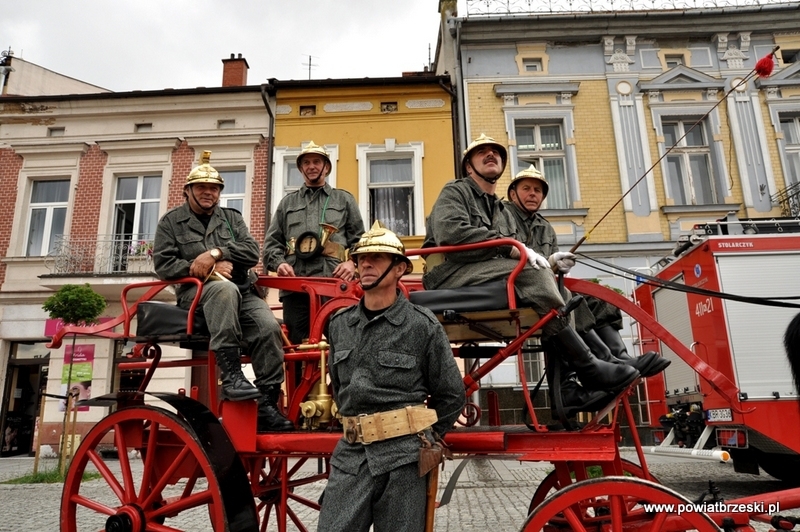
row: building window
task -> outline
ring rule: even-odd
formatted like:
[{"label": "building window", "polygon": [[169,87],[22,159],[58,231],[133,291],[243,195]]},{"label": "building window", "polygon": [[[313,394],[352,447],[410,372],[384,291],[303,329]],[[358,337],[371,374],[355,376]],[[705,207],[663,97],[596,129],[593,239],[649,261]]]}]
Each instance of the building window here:
[{"label": "building window", "polygon": [[70,180],[54,180],[50,181],[33,181],[29,209],[26,256],[43,256],[54,250],[56,239],[64,234],[65,225],[69,194]]},{"label": "building window", "polygon": [[522,61],[524,72],[543,72],[543,64],[541,58],[524,58]]},{"label": "building window", "polygon": [[675,68],[676,67],[685,64],[684,57],[682,54],[676,54],[672,55],[665,55],[665,62],[667,69]]},{"label": "building window", "polygon": [[65,134],[65,128],[63,127],[55,127],[51,128],[48,128],[48,136],[51,137],[63,137]]},{"label": "building window", "polygon": [[152,128],[152,123],[141,123],[135,125],[135,132],[137,133],[141,133],[152,132],[153,126]]},{"label": "building window", "polygon": [[300,106],[299,108],[299,112],[300,116],[315,116],[316,114],[316,106],[314,105],[310,105],[308,106]]},{"label": "building window", "polygon": [[234,129],[235,127],[235,120],[233,119],[228,119],[224,120],[218,120],[217,128],[220,129]]},{"label": "building window", "polygon": [[662,128],[665,147],[675,146],[666,158],[666,162],[670,194],[676,204],[687,205],[701,205],[722,203],[723,195],[719,190],[713,175],[710,159],[710,151],[704,122],[692,129],[693,121],[662,122]]},{"label": "building window", "polygon": [[795,49],[791,50],[785,49],[781,49],[781,58],[784,65],[788,65],[794,63],[798,60],[798,54],[800,54],[800,50]]},{"label": "building window", "polygon": [[302,174],[297,166],[297,157],[284,160],[284,182],[285,192],[288,193],[299,189],[304,183],[304,179]]},{"label": "building window", "polygon": [[524,121],[515,123],[515,134],[517,145],[517,171],[527,168],[532,164],[543,172],[549,186],[549,191],[542,208],[548,209],[566,209],[571,207],[571,203],[567,179],[566,164],[566,153],[563,140],[562,127],[561,123],[535,123]]},{"label": "building window", "polygon": [[115,210],[113,248],[113,259],[114,271],[126,271],[128,256],[146,254],[151,249],[159,214],[161,187],[161,175],[156,175],[144,176],[120,177],[117,182],[117,188],[114,206]]},{"label": "building window", "polygon": [[782,116],[780,122],[782,132],[784,136],[787,166],[786,175],[788,183],[793,184],[800,183],[800,118],[796,117],[787,118]]},{"label": "building window", "polygon": [[369,196],[369,226],[378,219],[388,228],[400,236],[407,236],[415,234],[414,219],[414,188],[412,162],[411,156],[401,158],[369,159],[369,168],[368,184]]},{"label": "building window", "polygon": [[379,220],[400,236],[410,236],[424,233],[424,221],[422,197],[422,160],[424,153],[423,142],[412,142],[405,144],[396,144],[394,139],[387,139],[383,145],[369,144],[357,144],[356,148],[359,172],[359,194],[361,213],[366,226],[370,226],[374,221]]},{"label": "building window", "polygon": [[220,196],[220,206],[235,209],[243,213],[246,183],[246,174],[245,170],[233,170],[231,171],[219,171],[220,175],[224,181],[224,187]]}]

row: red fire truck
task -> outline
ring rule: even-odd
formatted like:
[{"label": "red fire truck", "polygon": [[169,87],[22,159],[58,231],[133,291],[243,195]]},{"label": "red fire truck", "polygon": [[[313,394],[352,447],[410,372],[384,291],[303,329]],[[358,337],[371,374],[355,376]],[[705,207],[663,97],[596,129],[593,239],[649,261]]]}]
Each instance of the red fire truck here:
[{"label": "red fire truck", "polygon": [[[651,423],[657,443],[669,429],[669,419],[695,417],[703,431],[698,447],[714,445],[730,452],[736,471],[759,474],[758,465],[770,475],[783,480],[800,481],[800,407],[782,342],[787,325],[798,312],[798,308],[754,304],[748,297],[762,303],[797,304],[800,293],[800,219],[749,220],[744,222],[732,219],[696,227],[693,235],[678,243],[673,257],[661,261],[662,268],[654,275],[658,280],[685,286],[688,292],[643,279],[633,294],[637,303],[698,356],[694,359],[678,355],[642,327],[640,331],[643,351],[658,350],[673,362],[664,372],[646,381]],[[738,389],[738,395],[727,400],[710,382],[698,377],[704,363],[725,375]],[[719,297],[704,291],[720,292],[745,297],[732,299]]]}]

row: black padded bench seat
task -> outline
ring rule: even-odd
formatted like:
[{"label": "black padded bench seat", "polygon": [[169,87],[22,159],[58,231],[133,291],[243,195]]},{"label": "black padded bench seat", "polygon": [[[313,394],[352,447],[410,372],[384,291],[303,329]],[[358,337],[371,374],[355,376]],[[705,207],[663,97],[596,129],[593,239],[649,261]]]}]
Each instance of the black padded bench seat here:
[{"label": "black padded bench seat", "polygon": [[[434,312],[446,331],[448,337],[452,343],[471,341],[493,341],[517,337],[516,325],[511,318],[505,281],[495,281],[484,284],[453,289],[413,291],[409,295],[409,300]],[[540,318],[531,308],[524,307],[514,311],[519,314],[520,324],[523,330],[528,328]],[[445,319],[445,311],[453,311],[464,319],[455,322]],[[492,338],[487,336],[487,330],[496,337]]]},{"label": "black padded bench seat", "polygon": [[195,314],[194,326],[192,335],[186,334],[189,311],[170,303],[155,301],[146,301],[139,304],[137,310],[137,329],[134,341],[141,343],[152,341],[172,343],[180,343],[182,347],[190,349],[206,349],[210,337],[202,312],[198,310]]}]

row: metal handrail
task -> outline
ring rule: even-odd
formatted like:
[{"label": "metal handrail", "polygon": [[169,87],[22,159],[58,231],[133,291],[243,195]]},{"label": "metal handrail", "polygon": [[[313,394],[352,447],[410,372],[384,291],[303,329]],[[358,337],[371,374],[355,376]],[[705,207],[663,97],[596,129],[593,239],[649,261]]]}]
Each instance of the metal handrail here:
[{"label": "metal handrail", "polygon": [[154,273],[152,256],[153,246],[153,235],[123,234],[88,236],[61,235],[56,237],[52,251],[45,257],[45,265],[54,275],[90,274],[111,274]]}]

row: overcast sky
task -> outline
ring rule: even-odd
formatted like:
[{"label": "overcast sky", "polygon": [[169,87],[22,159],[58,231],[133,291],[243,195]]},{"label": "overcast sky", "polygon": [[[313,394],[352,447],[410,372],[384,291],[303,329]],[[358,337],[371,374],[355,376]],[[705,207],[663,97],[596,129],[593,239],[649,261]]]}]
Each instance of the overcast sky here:
[{"label": "overcast sky", "polygon": [[249,64],[248,85],[260,84],[268,79],[308,79],[308,56],[312,55],[311,79],[401,76],[403,71],[421,71],[428,64],[429,52],[434,59],[439,24],[438,0],[25,0],[3,9],[0,18],[0,49],[12,49],[16,56],[59,73],[115,91],[221,86],[222,59],[241,53]]}]

